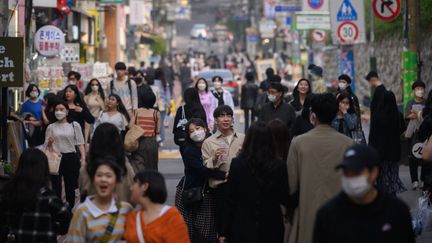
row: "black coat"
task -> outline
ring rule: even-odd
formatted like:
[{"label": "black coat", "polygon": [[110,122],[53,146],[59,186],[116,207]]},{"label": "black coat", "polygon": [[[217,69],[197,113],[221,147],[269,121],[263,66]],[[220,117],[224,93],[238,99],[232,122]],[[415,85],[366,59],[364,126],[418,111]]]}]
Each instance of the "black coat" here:
[{"label": "black coat", "polygon": [[414,243],[415,239],[411,223],[411,219],[409,209],[401,200],[393,196],[379,192],[378,196],[373,203],[366,205],[358,205],[354,203],[347,197],[345,193],[341,193],[327,203],[318,211],[314,231],[314,243],[389,243]]},{"label": "black coat", "polygon": [[225,210],[223,236],[227,237],[228,241],[231,243],[237,242],[242,243],[246,242],[251,243],[278,243],[283,242],[284,232],[283,218],[280,205],[291,206],[286,163],[282,161],[277,161],[275,165],[268,174],[264,182],[259,184],[255,176],[251,172],[246,161],[239,158],[233,158],[231,165],[227,185],[227,194]]},{"label": "black coat", "polygon": [[[400,159],[400,153],[401,149],[400,144],[400,137],[402,133],[402,126],[403,118],[398,114],[394,117],[382,111],[381,107],[383,106],[384,98],[387,92],[386,88],[382,85],[376,88],[371,104],[371,120],[370,124],[369,145],[373,147],[378,151],[380,155],[381,161],[394,162],[398,162]],[[393,108],[397,111],[397,106]]]},{"label": "black coat", "polygon": [[183,161],[185,169],[184,168],[185,173],[185,177],[181,180],[178,186],[183,187],[184,182],[184,189],[188,189],[196,187],[203,186],[207,181],[210,178],[221,180],[225,179],[226,172],[214,169],[210,169],[204,166],[203,164],[201,148],[193,144],[187,146],[184,150],[182,154]]},{"label": "black coat", "polygon": [[252,109],[255,107],[255,103],[258,95],[258,91],[259,87],[254,83],[252,82],[248,82],[242,86],[241,93],[241,109]]}]

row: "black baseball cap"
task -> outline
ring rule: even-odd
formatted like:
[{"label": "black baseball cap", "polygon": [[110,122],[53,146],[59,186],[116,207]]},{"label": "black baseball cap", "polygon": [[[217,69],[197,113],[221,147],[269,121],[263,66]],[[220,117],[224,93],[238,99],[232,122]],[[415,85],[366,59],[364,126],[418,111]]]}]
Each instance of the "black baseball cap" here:
[{"label": "black baseball cap", "polygon": [[365,79],[368,81],[370,81],[371,78],[379,78],[378,73],[375,71],[371,71],[366,75]]},{"label": "black baseball cap", "polygon": [[349,84],[353,83],[352,82],[351,78],[347,75],[345,74],[343,74],[339,76],[338,79],[339,80],[344,80]]},{"label": "black baseball cap", "polygon": [[355,171],[359,171],[365,168],[371,168],[379,165],[379,155],[377,151],[373,148],[369,146],[360,144],[356,144],[345,151],[342,163],[337,166],[336,169],[350,169]]}]

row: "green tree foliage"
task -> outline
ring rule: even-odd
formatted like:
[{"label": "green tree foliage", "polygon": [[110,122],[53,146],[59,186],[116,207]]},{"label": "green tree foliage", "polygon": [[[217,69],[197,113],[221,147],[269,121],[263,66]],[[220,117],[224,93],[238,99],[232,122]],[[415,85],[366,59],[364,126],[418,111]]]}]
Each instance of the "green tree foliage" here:
[{"label": "green tree foliage", "polygon": [[163,55],[167,53],[167,45],[166,40],[159,36],[153,36],[150,38],[154,41],[153,42],[150,47],[150,48],[154,55]]}]

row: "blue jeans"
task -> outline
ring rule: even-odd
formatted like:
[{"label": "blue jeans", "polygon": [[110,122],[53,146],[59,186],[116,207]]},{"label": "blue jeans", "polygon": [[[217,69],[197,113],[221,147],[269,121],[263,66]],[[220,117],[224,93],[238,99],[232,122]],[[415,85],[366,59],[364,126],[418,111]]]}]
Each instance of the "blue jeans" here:
[{"label": "blue jeans", "polygon": [[164,141],[165,137],[165,128],[164,123],[166,116],[166,111],[162,111],[160,112],[161,114],[161,119],[160,134],[161,140]]}]

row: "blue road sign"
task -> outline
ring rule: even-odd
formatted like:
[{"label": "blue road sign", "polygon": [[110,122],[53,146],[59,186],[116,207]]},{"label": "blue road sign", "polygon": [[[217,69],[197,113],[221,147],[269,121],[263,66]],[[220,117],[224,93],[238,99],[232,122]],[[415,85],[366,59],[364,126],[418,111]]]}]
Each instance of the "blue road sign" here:
[{"label": "blue road sign", "polygon": [[292,19],[289,15],[289,17],[286,17],[286,25],[289,26],[292,24]]},{"label": "blue road sign", "polygon": [[247,38],[248,42],[257,42],[258,40],[258,36],[254,35],[248,35]]},{"label": "blue road sign", "polygon": [[293,5],[276,5],[275,8],[275,12],[292,12],[301,11],[301,6]]},{"label": "blue road sign", "polygon": [[350,0],[343,0],[342,4],[341,5],[337,14],[337,20],[338,22],[351,21],[355,21],[358,19],[357,12],[354,7],[351,3]]},{"label": "blue road sign", "polygon": [[324,2],[324,0],[308,0],[308,2],[309,6],[313,9],[317,9],[321,8]]}]

